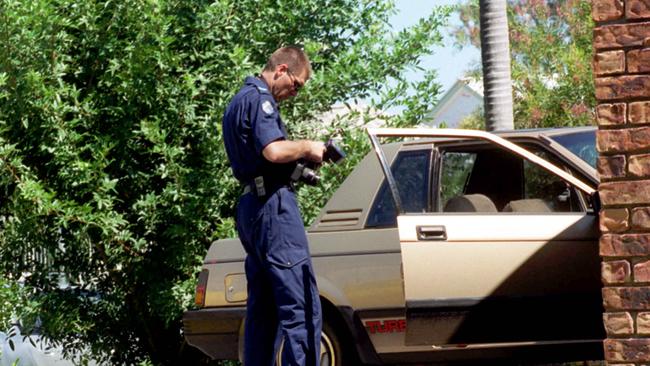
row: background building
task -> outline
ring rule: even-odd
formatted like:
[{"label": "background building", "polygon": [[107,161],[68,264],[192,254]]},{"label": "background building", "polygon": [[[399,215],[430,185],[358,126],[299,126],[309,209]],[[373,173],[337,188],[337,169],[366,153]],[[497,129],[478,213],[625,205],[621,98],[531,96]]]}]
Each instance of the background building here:
[{"label": "background building", "polygon": [[444,95],[433,109],[424,119],[422,125],[425,127],[440,127],[443,122],[445,127],[450,128],[459,128],[461,121],[479,109],[483,108],[483,87],[482,80],[476,80],[469,78],[465,78],[456,81],[448,91]]}]

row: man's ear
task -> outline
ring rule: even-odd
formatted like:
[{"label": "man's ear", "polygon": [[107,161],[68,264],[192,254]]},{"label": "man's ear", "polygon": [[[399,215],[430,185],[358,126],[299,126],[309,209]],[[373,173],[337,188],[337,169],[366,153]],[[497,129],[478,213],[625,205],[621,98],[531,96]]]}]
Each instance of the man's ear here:
[{"label": "man's ear", "polygon": [[288,65],[286,64],[277,64],[275,68],[273,78],[274,80],[278,79],[284,75],[288,70]]},{"label": "man's ear", "polygon": [[287,72],[288,70],[288,65],[286,64],[278,64],[275,70],[277,75],[277,73],[283,74]]}]

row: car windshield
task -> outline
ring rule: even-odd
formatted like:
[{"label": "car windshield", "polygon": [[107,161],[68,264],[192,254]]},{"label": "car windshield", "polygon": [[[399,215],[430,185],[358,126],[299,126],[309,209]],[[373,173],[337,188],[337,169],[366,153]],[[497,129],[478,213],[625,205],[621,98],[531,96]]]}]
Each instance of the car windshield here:
[{"label": "car windshield", "polygon": [[596,169],[597,155],[598,157],[595,145],[595,130],[590,130],[588,131],[584,131],[571,133],[561,135],[549,136],[554,140]]}]

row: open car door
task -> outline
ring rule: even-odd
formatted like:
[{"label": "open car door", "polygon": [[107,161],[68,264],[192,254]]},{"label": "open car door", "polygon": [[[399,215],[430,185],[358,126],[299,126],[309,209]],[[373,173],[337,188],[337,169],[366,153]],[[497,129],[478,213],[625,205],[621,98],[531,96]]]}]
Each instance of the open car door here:
[{"label": "open car door", "polygon": [[[596,200],[594,188],[571,175],[568,171],[515,144],[493,134],[481,131],[442,129],[399,129],[369,128],[369,134],[395,202],[402,259],[407,324],[406,331],[406,345],[454,346],[463,345],[544,342],[599,342],[603,336],[599,253],[598,248],[597,209],[557,212],[548,203],[529,192],[520,199],[494,204],[498,200],[499,190],[508,190],[509,184],[494,184],[483,192],[480,185],[468,181],[481,173],[478,166],[467,174],[464,190],[437,205],[438,209],[431,212],[404,212],[400,198],[399,183],[395,181],[379,143],[379,137],[408,137],[441,139],[485,145],[481,152],[483,161],[501,156],[520,165],[527,164],[554,178],[571,190]],[[436,157],[433,181],[433,196],[441,198],[444,151]],[[524,168],[500,175],[504,182],[522,179]],[[511,185],[524,192],[523,182]],[[482,173],[489,184],[490,171]],[[490,155],[484,151],[496,151]]]}]

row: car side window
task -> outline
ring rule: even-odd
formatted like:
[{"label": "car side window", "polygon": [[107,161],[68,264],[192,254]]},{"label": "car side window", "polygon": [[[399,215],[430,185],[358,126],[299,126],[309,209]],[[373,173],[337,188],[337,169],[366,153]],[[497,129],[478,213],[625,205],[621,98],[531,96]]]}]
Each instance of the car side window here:
[{"label": "car side window", "polygon": [[[513,212],[543,213],[584,211],[575,189],[557,176],[530,162],[501,149],[478,149],[474,151],[447,151],[442,153],[438,211],[447,212],[480,212],[484,213]],[[546,160],[551,161],[550,157],[542,151],[534,151],[535,154]]]},{"label": "car side window", "polygon": [[[431,149],[426,150],[404,151],[399,153],[391,167],[392,173],[395,179],[403,207],[406,212],[426,212],[429,199],[428,195],[430,175],[430,171]],[[396,226],[396,218],[397,214],[391,192],[385,179],[374,201],[366,223],[366,227],[385,227]]]},{"label": "car side window", "polygon": [[449,152],[444,154],[444,161],[440,179],[441,180],[440,189],[440,201],[444,204],[448,202],[453,197],[461,195],[465,192],[465,187],[476,159],[476,153],[466,152]]},{"label": "car side window", "polygon": [[[523,160],[524,168],[524,200],[536,200],[539,202],[544,202],[548,207],[551,212],[570,212],[583,211],[578,198],[578,194],[572,186],[565,182],[557,176],[528,161]],[[546,154],[537,152],[536,155],[548,160],[550,160]]]}]

